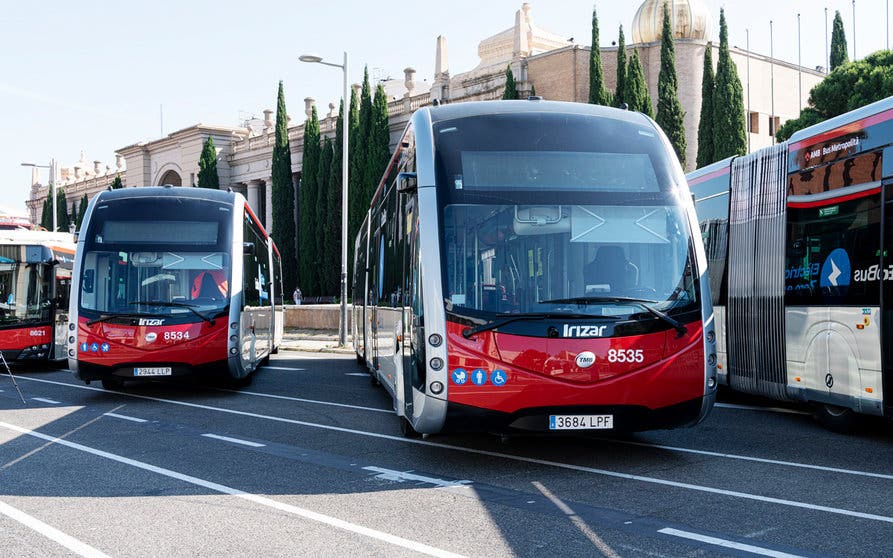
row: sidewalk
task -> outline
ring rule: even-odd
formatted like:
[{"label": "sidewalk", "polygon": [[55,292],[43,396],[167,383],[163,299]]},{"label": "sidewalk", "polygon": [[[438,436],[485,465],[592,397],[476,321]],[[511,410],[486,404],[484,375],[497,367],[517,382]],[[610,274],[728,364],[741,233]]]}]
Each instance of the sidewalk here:
[{"label": "sidewalk", "polygon": [[284,331],[282,346],[280,348],[284,350],[292,350],[310,352],[324,352],[342,354],[354,354],[351,337],[347,336],[347,344],[344,348],[338,347],[338,331],[321,330],[299,329],[289,328]]}]

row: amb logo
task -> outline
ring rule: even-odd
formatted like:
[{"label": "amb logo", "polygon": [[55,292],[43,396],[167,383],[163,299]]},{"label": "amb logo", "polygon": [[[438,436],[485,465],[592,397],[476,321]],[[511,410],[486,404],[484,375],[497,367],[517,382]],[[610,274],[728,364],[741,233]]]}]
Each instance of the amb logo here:
[{"label": "amb logo", "polygon": [[848,254],[845,249],[839,248],[832,251],[828,256],[822,266],[820,276],[820,287],[838,287],[849,286],[851,281],[851,266]]}]

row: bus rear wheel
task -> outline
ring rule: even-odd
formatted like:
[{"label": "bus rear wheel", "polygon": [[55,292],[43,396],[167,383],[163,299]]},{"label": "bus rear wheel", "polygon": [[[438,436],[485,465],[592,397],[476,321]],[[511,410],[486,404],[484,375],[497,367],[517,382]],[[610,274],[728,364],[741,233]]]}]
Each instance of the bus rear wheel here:
[{"label": "bus rear wheel", "polygon": [[817,421],[825,428],[834,432],[841,433],[849,433],[853,430],[858,418],[857,414],[851,409],[828,404],[817,404],[815,408],[814,415]]}]

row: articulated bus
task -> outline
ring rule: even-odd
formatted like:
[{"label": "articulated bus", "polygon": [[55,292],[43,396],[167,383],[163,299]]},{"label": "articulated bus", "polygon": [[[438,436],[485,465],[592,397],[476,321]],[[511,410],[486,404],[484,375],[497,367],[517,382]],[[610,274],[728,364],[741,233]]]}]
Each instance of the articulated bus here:
[{"label": "articulated bus", "polygon": [[68,320],[68,301],[75,250],[72,234],[22,230],[0,230],[0,350],[6,363],[56,360],[63,361],[66,357],[66,327]]},{"label": "articulated bus", "polygon": [[844,431],[851,428],[857,413],[893,417],[893,230],[893,97],[794,133],[788,142],[741,157],[724,160],[687,175],[695,196],[710,272],[716,314],[719,381],[733,389],[778,399],[812,403],[818,420],[828,428]]},{"label": "articulated bus", "polygon": [[283,321],[281,259],[278,251],[242,195],[213,189],[166,187],[127,188],[102,192],[90,201],[79,237],[70,308],[68,359],[74,376],[84,381],[100,380],[106,389],[119,388],[125,380],[160,379],[194,374],[218,375],[245,386],[250,381],[253,370],[275,352],[282,337]]},{"label": "articulated bus", "polygon": [[695,425],[707,415],[715,398],[715,348],[706,264],[690,193],[671,146],[654,122],[640,114],[605,107],[535,100],[495,101],[422,108],[413,115],[400,140],[355,243],[354,311],[356,355],[391,395],[405,436],[446,431],[542,432],[627,431]]}]

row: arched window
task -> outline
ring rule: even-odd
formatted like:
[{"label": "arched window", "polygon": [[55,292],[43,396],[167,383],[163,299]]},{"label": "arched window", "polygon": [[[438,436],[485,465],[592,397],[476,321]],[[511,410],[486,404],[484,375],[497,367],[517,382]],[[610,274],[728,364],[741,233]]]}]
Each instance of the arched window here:
[{"label": "arched window", "polygon": [[177,172],[173,170],[168,170],[162,177],[158,185],[164,185],[169,184],[173,186],[182,186],[182,180],[180,176]]}]

